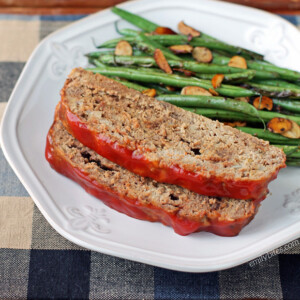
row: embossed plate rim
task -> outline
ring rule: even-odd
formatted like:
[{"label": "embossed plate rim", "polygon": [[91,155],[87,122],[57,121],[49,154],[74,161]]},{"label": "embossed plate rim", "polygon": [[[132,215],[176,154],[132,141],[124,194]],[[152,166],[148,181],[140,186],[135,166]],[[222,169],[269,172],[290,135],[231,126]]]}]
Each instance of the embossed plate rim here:
[{"label": "embossed plate rim", "polygon": [[[2,122],[1,133],[1,139],[4,153],[12,167],[47,220],[61,235],[75,243],[89,249],[120,257],[180,271],[199,272],[215,271],[235,266],[252,259],[299,236],[299,221],[295,222],[280,232],[281,236],[274,240],[274,236],[264,239],[265,247],[258,249],[253,245],[235,252],[236,258],[229,254],[207,259],[203,258],[195,259],[191,257],[179,257],[175,255],[156,252],[126,245],[121,245],[116,241],[103,240],[99,239],[99,244],[90,243],[83,233],[74,232],[62,224],[67,223],[66,217],[50,197],[46,186],[30,166],[20,146],[17,131],[23,111],[26,107],[27,96],[31,94],[38,77],[43,71],[40,63],[45,62],[47,46],[55,37],[58,42],[67,40],[85,30],[78,27],[91,27],[90,22],[96,21],[98,17],[114,20],[118,18],[110,14],[108,9],[74,23],[50,35],[36,48],[24,69],[12,94]],[[293,32],[298,35],[292,37],[300,40],[300,33],[286,21],[278,17],[264,12],[231,4],[205,0],[199,1],[188,0],[183,3],[179,0],[174,1],[144,0],[145,1],[129,2],[121,5],[122,7],[143,12],[152,7],[164,7],[168,5],[176,7],[193,4],[197,7],[207,6],[203,10],[218,6],[218,9],[243,12],[254,13],[276,21],[286,25],[289,38]],[[40,56],[38,60],[36,56]],[[59,181],[61,177],[57,177]]]}]

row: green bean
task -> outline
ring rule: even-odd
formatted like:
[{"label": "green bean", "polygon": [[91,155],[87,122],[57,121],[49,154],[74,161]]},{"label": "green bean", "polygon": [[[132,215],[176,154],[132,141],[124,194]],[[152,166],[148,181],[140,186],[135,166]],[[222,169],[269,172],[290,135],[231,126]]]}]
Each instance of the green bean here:
[{"label": "green bean", "polygon": [[101,62],[105,64],[116,65],[122,65],[126,66],[131,65],[143,66],[146,65],[150,67],[151,66],[157,66],[157,65],[154,58],[150,56],[123,56],[107,55],[103,55],[98,58]]},{"label": "green bean", "polygon": [[286,165],[289,166],[299,167],[300,165],[300,159],[287,159],[286,161]]},{"label": "green bean", "polygon": [[150,32],[155,31],[156,28],[160,26],[156,24],[137,15],[124,10],[117,7],[113,7],[112,9],[111,7],[111,11],[119,16],[123,19],[136,26],[146,32]]},{"label": "green bean", "polygon": [[[184,44],[190,44],[195,47],[195,46],[199,46],[206,47],[212,50],[224,50],[229,52],[234,55],[235,54],[240,54],[243,52],[240,48],[228,45],[216,40],[208,39],[207,37],[203,36],[193,38],[192,41],[189,41],[187,36],[175,35],[151,35],[147,36],[150,40],[158,43],[164,46],[168,46]],[[129,41],[127,42],[132,43],[136,40],[136,36],[123,36],[123,37],[110,40],[105,42],[96,48],[114,48],[119,41],[124,40]]]},{"label": "green bean", "polygon": [[[112,50],[103,50],[101,51],[96,51],[85,54],[86,57],[95,59],[99,59],[100,56],[106,55],[110,55],[116,57],[114,53],[116,51]],[[133,56],[145,56],[147,55],[143,52],[137,49],[133,49]]]},{"label": "green bean", "polygon": [[245,57],[249,59],[251,58],[255,58],[260,60],[263,59],[263,56],[257,53],[252,52],[243,48],[234,46],[221,42],[217,40],[213,41],[201,36],[199,37],[193,38],[189,44],[195,47],[202,46],[202,47],[206,47],[213,50],[217,50],[224,51],[228,52],[232,54],[245,56]]},{"label": "green bean", "polygon": [[228,52],[220,50],[214,50],[212,51],[214,59],[216,57],[224,56],[230,58],[232,57],[232,54],[228,53]]},{"label": "green bean", "polygon": [[298,149],[294,152],[289,155],[290,158],[296,158],[300,159],[300,151],[298,146]]},{"label": "green bean", "polygon": [[[293,81],[299,81],[300,79],[300,73],[298,72],[283,68],[276,66],[266,62],[259,61],[255,61],[247,60],[247,65],[249,69],[251,69],[261,71],[265,71],[277,73],[280,77],[280,78]],[[230,58],[222,56],[214,56],[213,61],[213,63],[222,65],[226,65],[230,62]]]},{"label": "green bean", "polygon": [[[137,15],[116,7],[111,8],[112,12],[118,15],[123,19],[127,20],[130,23],[143,30],[144,31],[149,33],[155,31],[157,27],[161,27],[161,26],[150,21]],[[211,40],[217,41],[217,39],[203,33],[201,33],[201,35]],[[122,32],[124,33],[125,36],[127,31],[129,33],[129,35],[133,35],[132,29],[128,31],[126,30]]]},{"label": "green bean", "polygon": [[91,59],[91,63],[95,65],[97,67],[102,68],[106,67],[103,63],[96,59]]},{"label": "green bean", "polygon": [[[294,121],[298,124],[300,124],[300,117],[296,116],[285,115],[274,112],[260,111],[258,111],[258,117],[254,118],[250,118],[244,113],[240,112],[240,114],[235,113],[224,110],[227,108],[222,108],[224,109],[223,111],[220,107],[213,110],[204,110],[202,114],[208,117],[218,119],[236,121],[244,121],[254,123],[259,123],[261,119],[262,120],[267,122],[276,117],[280,117],[292,120]],[[190,105],[186,104],[186,105],[176,102],[179,104],[175,104],[181,107],[185,106],[189,107],[194,105]],[[202,111],[202,106],[199,111],[199,112]],[[163,95],[159,98],[167,96]]]},{"label": "green bean", "polygon": [[297,99],[300,98],[300,86],[298,89],[294,88],[290,88],[275,86],[271,86],[252,82],[248,81],[250,82],[245,82],[246,87],[250,87],[256,91],[266,96],[282,98],[292,97]]},{"label": "green bean", "polygon": [[134,57],[138,56],[142,56],[146,57],[148,55],[146,53],[136,48],[134,48],[133,51],[133,56],[136,56]]},{"label": "green bean", "polygon": [[281,107],[286,110],[291,112],[300,113],[300,101],[296,101],[285,99],[273,99],[273,103],[280,106]]},{"label": "green bean", "polygon": [[250,61],[249,60],[248,65],[251,69],[263,70],[267,71],[276,72],[281,75],[280,76],[280,77],[287,80],[295,81],[299,81],[300,79],[300,73],[295,71],[290,70],[285,68],[283,68],[270,64],[266,62],[256,61]]},{"label": "green bean", "polygon": [[299,146],[295,146],[279,145],[273,145],[283,150],[287,157],[298,158],[300,158],[300,150]]},{"label": "green bean", "polygon": [[[117,32],[122,35],[125,36],[135,36],[139,34],[140,32],[129,28],[125,28],[121,29],[117,28]],[[205,39],[217,41],[217,39],[207,35],[203,33],[201,33],[202,38],[206,38]]]},{"label": "green bean", "polygon": [[108,50],[106,51],[96,51],[85,54],[86,57],[94,59],[98,59],[100,56],[105,55],[110,55],[114,56],[114,50]]},{"label": "green bean", "polygon": [[112,79],[123,84],[124,85],[128,87],[136,90],[142,92],[145,90],[150,89],[155,89],[156,91],[156,95],[159,96],[159,95],[171,93],[174,94],[174,92],[170,91],[164,87],[158,85],[152,84],[147,84],[144,86],[142,86],[136,83],[121,79],[112,77]]},{"label": "green bean", "polygon": [[[157,27],[161,27],[159,25],[154,23],[139,16],[119,8],[113,6],[112,11],[112,12],[118,15],[122,18],[146,32],[153,32]],[[209,40],[216,45],[220,45],[216,48],[219,50],[223,50],[237,54],[244,54],[251,57],[258,59],[262,59],[264,57],[263,56],[259,54],[252,51],[247,50],[240,47],[236,47],[219,41],[215,38],[203,33],[201,33],[202,38]],[[194,39],[191,41],[194,42]]]},{"label": "green bean", "polygon": [[147,53],[151,55],[153,55],[156,49],[160,49],[163,53],[164,55],[167,59],[180,60],[180,58],[174,54],[173,55],[172,51],[167,48],[166,48],[155,41],[152,40],[148,38],[145,34],[141,33],[135,38],[137,39],[133,42],[138,49]]},{"label": "green bean", "polygon": [[245,70],[237,68],[235,68],[227,66],[221,66],[213,64],[199,63],[200,62],[191,61],[187,61],[181,60],[180,63],[176,63],[171,61],[169,62],[170,66],[175,67],[183,68],[192,71],[202,73],[211,74],[215,74],[219,73],[223,74],[240,73],[246,73],[249,75],[250,73]]},{"label": "green bean", "polygon": [[280,78],[280,75],[278,73],[274,72],[261,70],[257,70],[250,68],[247,70],[254,70],[256,72],[254,78],[255,79],[259,80],[264,79],[275,79]]},{"label": "green bean", "polygon": [[140,32],[137,31],[132,29],[126,28],[122,29],[118,29],[117,32],[122,35],[125,36],[137,36]]},{"label": "green bean", "polygon": [[[173,74],[164,74],[157,72],[145,72],[142,70],[136,70],[128,68],[109,67],[101,65],[97,68],[89,68],[88,70],[105,75],[114,76],[140,82],[148,82],[153,83],[164,84],[172,86],[183,87],[191,85],[201,87],[206,89],[213,88],[211,82],[206,80],[199,79],[194,77],[186,77]],[[233,86],[223,84],[221,87],[216,89],[219,94],[230,97],[244,97],[256,95],[257,93],[249,90]]]},{"label": "green bean", "polygon": [[111,78],[114,80],[126,86],[126,87],[134,89],[141,92],[148,89],[148,88],[132,82],[120,79],[115,78]]},{"label": "green bean", "polygon": [[300,117],[290,115],[286,115],[271,111],[258,110],[253,106],[247,102],[243,102],[238,100],[221,97],[208,96],[186,95],[161,95],[158,99],[177,105],[177,106],[207,108],[213,108],[227,110],[237,111],[250,116],[257,117],[267,122],[274,118],[283,118],[291,120],[295,122],[300,125]]},{"label": "green bean", "polygon": [[[130,69],[141,71],[144,73],[155,75],[159,73],[160,75],[167,76],[167,78],[170,74],[166,74],[163,70],[157,68],[145,67],[135,67],[130,66]],[[189,82],[190,84],[193,82],[197,84],[198,82],[199,84],[199,79],[204,85],[204,83],[208,84],[207,87],[207,89],[212,88],[212,85],[211,80],[208,80],[200,79],[196,77],[191,77],[183,76],[175,74],[171,74],[173,77],[174,78],[178,77],[176,78],[191,80],[193,80]],[[220,88],[216,89],[217,92],[217,90],[225,87],[226,89],[231,88],[229,89],[232,90],[233,93],[233,90],[238,91],[236,92],[241,93],[241,87],[233,85],[222,84]]]},{"label": "green bean", "polygon": [[198,108],[184,107],[180,107],[188,111],[194,112],[195,113],[212,119],[216,119],[224,121],[243,121],[253,123],[257,123],[261,121],[256,117],[252,117],[248,115],[243,114],[239,112],[230,111],[226,110],[215,109],[207,108]]},{"label": "green bean", "polygon": [[[235,77],[246,78],[244,77],[251,78],[256,71],[245,70],[236,68],[232,68],[227,66],[222,66],[211,64],[199,63],[194,61],[190,61],[178,60],[167,59],[170,66],[172,67],[183,68],[195,72],[210,74],[215,74],[219,73],[226,74],[235,73],[240,74]],[[121,56],[107,55],[103,55],[97,58],[103,63],[106,64],[133,65],[142,65],[157,66],[156,62],[154,58],[149,56]],[[246,75],[242,75],[243,72]]]},{"label": "green bean", "polygon": [[298,116],[291,115],[287,115],[271,111],[258,110],[258,114],[262,120],[263,119],[265,121],[269,121],[274,118],[278,117],[279,118],[284,118],[289,119],[296,122],[296,123],[300,125],[300,117]]},{"label": "green bean", "polygon": [[125,41],[124,40],[130,43],[131,44],[136,40],[136,36],[123,36],[125,37],[117,38],[106,41],[100,45],[97,46],[98,50],[100,48],[115,48],[117,44],[121,41]]},{"label": "green bean", "polygon": [[300,142],[299,139],[291,139],[283,136],[279,134],[273,133],[267,130],[258,128],[242,127],[235,127],[238,129],[242,131],[255,136],[262,139],[267,140],[273,143],[274,144],[293,145],[298,146]]},{"label": "green bean", "polygon": [[258,117],[258,112],[255,107],[248,103],[232,99],[221,97],[208,96],[188,95],[162,95],[156,98],[158,99],[178,106],[188,107],[211,108],[240,112],[249,116]]},{"label": "green bean", "polygon": [[244,102],[232,99],[220,97],[207,96],[185,95],[161,95],[158,99],[171,103],[178,106],[185,107],[213,108],[227,110],[237,111],[251,116],[256,117],[265,121],[269,121],[275,117],[284,118],[291,120],[295,122],[300,125],[300,117],[290,115],[286,115],[275,112],[259,110],[259,111],[254,108],[251,104]]},{"label": "green bean", "polygon": [[158,84],[148,83],[144,84],[149,88],[152,88],[156,90],[157,92],[157,94],[176,94],[181,92],[178,91],[172,91],[168,90],[165,86],[162,86]]},{"label": "green bean", "polygon": [[300,89],[300,84],[296,84],[292,83],[282,80],[278,79],[273,79],[275,80],[255,80],[255,83],[271,86],[283,87],[293,89]]},{"label": "green bean", "polygon": [[[255,76],[253,77],[257,80],[262,80],[275,79],[280,78],[280,74],[279,74],[276,72],[272,71],[260,70],[256,68],[255,69],[248,66],[248,69],[255,70],[256,72]],[[219,65],[228,65],[229,61],[230,61],[231,57],[226,57],[219,55],[218,54],[214,52],[213,60],[212,63]],[[247,65],[249,62],[250,61],[247,61]]]},{"label": "green bean", "polygon": [[175,60],[181,59],[175,55],[172,51],[158,43],[158,42],[154,40],[149,36],[147,36],[143,33],[140,33],[136,36],[126,36],[121,38],[117,38],[103,43],[102,45],[96,47],[99,48],[115,48],[117,44],[121,41],[126,41],[140,50],[150,55],[154,54],[155,49],[159,48],[162,51],[166,58],[169,58]]},{"label": "green bean", "polygon": [[[253,70],[250,70],[240,73],[226,74],[222,73],[224,76],[224,80],[222,81],[230,83],[232,82],[239,83],[245,81],[250,80],[255,76],[255,72],[257,72]],[[216,75],[214,74],[208,74],[196,73],[196,77],[203,79],[210,80]]]},{"label": "green bean", "polygon": [[[161,82],[168,85],[172,85],[177,78],[182,82],[175,86],[183,87],[187,85],[196,85],[194,82],[196,78],[190,77],[190,78],[174,75],[167,75],[160,70],[146,69],[138,68],[140,69],[128,69],[124,70],[124,68],[119,70],[138,73],[150,76],[153,78],[154,76],[160,78],[164,77],[165,82]],[[250,104],[239,101],[232,99],[236,105],[241,105],[244,107],[251,107],[253,115],[265,121],[269,121],[276,117],[289,119],[295,122],[300,125],[300,117],[298,116],[281,114],[281,113],[271,111],[257,110]],[[174,95],[174,100],[172,101],[176,101],[177,105],[182,106],[193,106],[195,105],[180,102],[184,99],[195,102],[198,96],[194,96]],[[131,79],[138,81],[140,81],[139,77],[131,78],[129,74],[129,77],[124,77],[130,80]],[[114,76],[123,77],[119,72],[118,75],[109,73],[106,74]],[[209,89],[208,85],[201,84],[201,88],[202,87]],[[167,96],[170,101],[172,96],[173,95]],[[119,68],[111,68],[115,71]],[[204,84],[211,84],[208,82],[204,82]],[[160,84],[160,80],[155,82]],[[165,78],[169,76],[169,80]],[[224,92],[228,94],[228,90]],[[224,109],[223,107],[219,107],[220,109]],[[231,103],[229,98],[229,102],[227,104]],[[189,82],[190,79],[193,82]],[[231,93],[235,93],[233,90]]]}]

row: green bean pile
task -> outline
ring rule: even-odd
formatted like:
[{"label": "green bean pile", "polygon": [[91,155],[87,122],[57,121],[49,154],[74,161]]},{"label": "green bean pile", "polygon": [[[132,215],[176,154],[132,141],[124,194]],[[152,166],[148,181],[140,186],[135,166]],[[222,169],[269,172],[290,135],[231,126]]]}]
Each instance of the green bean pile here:
[{"label": "green bean pile", "polygon": [[[107,41],[97,47],[100,50],[86,54],[90,62],[94,67],[87,69],[114,79],[127,86],[142,92],[149,89],[155,89],[156,99],[168,102],[189,111],[223,122],[246,122],[246,126],[236,128],[242,131],[256,136],[267,141],[283,150],[287,157],[287,164],[293,166],[300,166],[300,139],[287,137],[281,134],[271,132],[265,127],[265,123],[275,118],[284,118],[292,121],[300,126],[300,73],[276,66],[264,60],[262,55],[242,48],[227,44],[201,32],[201,36],[193,37],[177,34],[151,34],[161,26],[139,16],[115,7],[111,11],[142,30],[120,29],[116,28],[121,37]],[[189,45],[195,47],[206,47],[211,51],[213,58],[211,62],[207,63],[196,62],[191,54],[174,54],[168,47],[175,45]],[[186,95],[180,94],[181,87],[194,86],[215,92],[216,96]],[[253,104],[254,98],[264,96],[271,97],[273,102],[272,110],[258,110]],[[156,49],[160,49],[173,71],[171,75],[160,69],[154,57]],[[115,55],[115,48],[121,40],[128,42],[132,48],[132,55]],[[247,69],[229,66],[230,60],[235,55],[242,57],[246,60]],[[219,87],[213,88],[212,79],[217,74],[224,74],[223,82]],[[183,69],[189,71],[190,75],[177,71]],[[239,97],[247,97],[248,102],[241,101]]]}]

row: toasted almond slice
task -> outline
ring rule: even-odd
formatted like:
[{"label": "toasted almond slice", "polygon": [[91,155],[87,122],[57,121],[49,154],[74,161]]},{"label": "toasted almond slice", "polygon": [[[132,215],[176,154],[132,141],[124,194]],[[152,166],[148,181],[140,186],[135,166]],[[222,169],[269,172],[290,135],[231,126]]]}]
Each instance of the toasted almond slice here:
[{"label": "toasted almond slice", "polygon": [[248,124],[246,122],[236,121],[232,122],[223,122],[224,124],[232,127],[244,127]]},{"label": "toasted almond slice", "polygon": [[290,120],[292,123],[292,128],[289,130],[281,134],[283,135],[283,136],[294,139],[300,139],[300,126],[294,121]]},{"label": "toasted almond slice", "polygon": [[224,75],[222,74],[216,74],[212,79],[211,81],[213,86],[215,89],[221,86],[221,84],[224,78]]},{"label": "toasted almond slice", "polygon": [[154,57],[155,61],[160,69],[162,69],[165,73],[172,74],[172,70],[168,63],[168,62],[165,57],[163,53],[160,49],[156,49],[154,53]]},{"label": "toasted almond slice", "polygon": [[165,88],[169,91],[176,91],[177,90],[176,87],[170,86],[165,86]]},{"label": "toasted almond slice", "polygon": [[230,60],[228,64],[228,66],[233,67],[244,69],[247,69],[247,63],[245,59],[246,58],[244,58],[240,56],[233,56]]},{"label": "toasted almond slice", "polygon": [[277,117],[270,120],[267,125],[268,130],[272,132],[282,134],[292,129],[293,124],[292,124],[291,120]]},{"label": "toasted almond slice", "polygon": [[114,54],[116,55],[123,56],[132,56],[133,52],[131,45],[126,41],[121,41],[116,45]]},{"label": "toasted almond slice", "polygon": [[260,97],[256,97],[253,102],[253,105],[256,109],[261,110],[266,109],[270,111],[273,109],[273,100],[271,98],[264,96]]},{"label": "toasted almond slice", "polygon": [[184,73],[185,76],[190,77],[195,75],[195,72],[188,70],[180,68],[173,68],[173,71],[178,71],[176,72]]},{"label": "toasted almond slice", "polygon": [[143,90],[142,93],[150,97],[155,97],[156,95],[156,90],[154,89],[145,89],[147,90]]},{"label": "toasted almond slice", "polygon": [[213,57],[212,53],[208,48],[204,47],[195,47],[192,52],[192,55],[193,57],[197,62],[208,63],[212,61]]},{"label": "toasted almond slice", "polygon": [[190,36],[195,37],[197,37],[201,35],[201,33],[197,30],[187,25],[182,21],[178,24],[178,29],[181,34]]},{"label": "toasted almond slice", "polygon": [[177,54],[185,54],[192,53],[193,49],[194,48],[190,45],[173,45],[168,48],[174,53]]},{"label": "toasted almond slice", "polygon": [[203,88],[196,86],[186,86],[181,90],[181,94],[184,95],[197,95],[208,96],[212,96],[212,94],[210,92]]},{"label": "toasted almond slice", "polygon": [[157,27],[153,33],[155,35],[175,35],[178,34],[171,29],[167,27]]},{"label": "toasted almond slice", "polygon": [[214,96],[219,96],[219,93],[215,90],[213,88],[209,88],[209,92]]},{"label": "toasted almond slice", "polygon": [[249,103],[248,102],[250,101],[250,98],[248,97],[237,97],[233,99],[240,101]]}]

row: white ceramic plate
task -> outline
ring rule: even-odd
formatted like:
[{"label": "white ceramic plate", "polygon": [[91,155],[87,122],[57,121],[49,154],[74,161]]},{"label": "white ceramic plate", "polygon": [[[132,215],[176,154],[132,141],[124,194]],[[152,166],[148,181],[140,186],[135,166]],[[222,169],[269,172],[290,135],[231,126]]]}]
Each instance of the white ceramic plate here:
[{"label": "white ceramic plate", "polygon": [[[84,66],[88,63],[81,54],[95,50],[92,39],[99,43],[118,36],[113,23],[119,18],[106,10],[81,20],[49,36],[35,50],[23,71],[10,99],[2,124],[2,146],[7,159],[43,214],[51,225],[64,237],[81,246],[104,253],[170,269],[193,272],[215,271],[235,266],[250,260],[300,236],[300,190],[299,186],[300,170],[296,168],[288,168],[280,172],[279,178],[270,185],[272,195],[265,200],[255,220],[236,237],[228,238],[219,237],[209,233],[198,233],[183,237],[175,234],[172,229],[159,224],[136,220],[112,210],[88,194],[76,184],[53,171],[44,158],[44,150],[47,132],[52,122],[55,106],[59,99],[59,92],[69,71],[76,66]],[[281,18],[261,11],[226,3],[204,0],[200,1],[196,0],[151,0],[147,1],[129,2],[120,6],[140,14],[158,23],[175,29],[178,22],[182,19],[194,26],[225,41],[264,53],[272,61],[281,65],[300,70],[299,48],[300,44],[300,35],[296,28]],[[119,26],[125,26],[125,22],[121,21]]]}]

